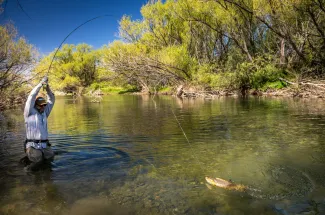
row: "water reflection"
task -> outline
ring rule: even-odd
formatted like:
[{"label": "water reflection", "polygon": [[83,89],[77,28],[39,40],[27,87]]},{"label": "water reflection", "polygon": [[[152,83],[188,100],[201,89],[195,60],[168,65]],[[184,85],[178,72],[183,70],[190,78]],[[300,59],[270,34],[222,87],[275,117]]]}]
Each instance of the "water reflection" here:
[{"label": "water reflection", "polygon": [[[57,153],[55,160],[52,164],[52,171],[42,171],[34,175],[23,174],[17,162],[23,155],[24,125],[21,109],[2,114],[6,117],[1,119],[0,176],[0,213],[20,214],[25,209],[37,214],[48,213],[54,214],[85,213],[94,207],[103,208],[104,211],[122,211],[127,214],[284,214],[300,208],[313,212],[308,202],[315,202],[319,205],[325,205],[321,200],[325,195],[324,148],[325,142],[323,130],[325,123],[324,101],[306,100],[258,98],[221,98],[213,100],[197,99],[179,99],[171,97],[129,96],[106,96],[101,103],[93,103],[85,96],[75,101],[68,97],[59,97],[49,119],[50,140]],[[229,191],[218,188],[208,189],[205,185],[204,176],[225,178],[250,187],[252,191],[243,193]]]}]

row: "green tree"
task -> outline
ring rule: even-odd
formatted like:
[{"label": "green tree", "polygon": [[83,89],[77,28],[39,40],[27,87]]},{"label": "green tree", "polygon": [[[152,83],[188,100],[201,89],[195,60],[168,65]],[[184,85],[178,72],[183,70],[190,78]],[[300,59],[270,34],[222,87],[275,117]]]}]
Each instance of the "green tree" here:
[{"label": "green tree", "polygon": [[192,60],[187,52],[186,48],[183,48],[179,46],[173,46],[157,51],[148,51],[151,49],[140,43],[134,43],[130,44],[117,41],[103,48],[103,60],[108,70],[112,71],[119,75],[123,76],[129,83],[134,84],[144,92],[152,92],[159,87],[180,81],[189,80],[190,78],[190,73],[188,72],[188,68]]},{"label": "green tree", "polygon": [[140,37],[141,38],[145,28],[144,27],[143,23],[140,21],[131,21],[131,17],[129,16],[123,16],[119,23],[119,34],[120,38],[124,39],[126,42],[130,42],[130,43],[139,41]]},{"label": "green tree", "polygon": [[0,99],[0,103],[3,104],[6,100],[6,99],[14,97],[14,94],[18,92],[22,85],[28,81],[26,78],[28,72],[32,67],[35,62],[36,51],[34,50],[32,45],[28,44],[24,38],[17,36],[17,31],[12,24],[8,24],[5,26],[0,26]]},{"label": "green tree", "polygon": [[50,71],[48,73],[49,65],[53,58],[55,52],[53,52],[49,55],[44,57],[35,69],[33,73],[39,73],[45,75],[49,73],[50,78],[58,81],[53,83],[54,88],[63,92],[80,93],[84,88],[89,86],[93,83],[96,78],[98,74],[98,69],[97,67],[99,60],[98,52],[96,51],[90,46],[86,44],[72,45],[66,44],[62,46],[62,49],[57,52],[55,57]]},{"label": "green tree", "polygon": [[321,0],[314,1],[310,0],[296,0],[274,1],[263,1],[265,0],[254,1],[255,7],[251,8],[239,0],[227,0],[223,1],[238,8],[238,10],[247,12],[253,16],[271,32],[274,36],[278,38],[278,43],[280,59],[280,63],[284,64],[284,59],[285,57],[287,66],[297,73],[302,72],[300,73],[312,72],[313,74],[324,75],[324,54],[323,50],[325,46],[324,33],[324,25],[325,13],[324,6],[325,2]]}]

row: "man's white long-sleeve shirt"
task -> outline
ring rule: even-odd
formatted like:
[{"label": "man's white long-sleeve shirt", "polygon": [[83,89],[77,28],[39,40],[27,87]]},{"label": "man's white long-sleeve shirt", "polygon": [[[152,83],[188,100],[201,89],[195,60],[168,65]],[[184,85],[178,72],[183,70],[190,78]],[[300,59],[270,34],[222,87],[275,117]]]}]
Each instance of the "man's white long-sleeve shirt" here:
[{"label": "man's white long-sleeve shirt", "polygon": [[43,113],[40,113],[35,107],[36,97],[40,90],[42,86],[42,83],[39,83],[31,92],[29,95],[25,105],[24,116],[26,128],[26,138],[30,140],[44,140],[48,139],[47,119],[54,105],[55,99],[56,98],[48,86],[46,89],[48,97],[47,105],[46,106]]}]

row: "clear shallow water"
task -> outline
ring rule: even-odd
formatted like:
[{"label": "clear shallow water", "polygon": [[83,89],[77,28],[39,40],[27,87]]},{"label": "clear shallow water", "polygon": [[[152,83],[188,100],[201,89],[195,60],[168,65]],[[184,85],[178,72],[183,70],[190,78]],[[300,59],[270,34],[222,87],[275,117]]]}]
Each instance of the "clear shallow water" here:
[{"label": "clear shallow water", "polygon": [[[179,214],[297,214],[307,211],[320,214],[325,207],[325,154],[325,115],[324,102],[320,100],[301,100],[274,98],[223,98],[212,100],[197,99],[181,100],[171,97],[125,96],[105,96],[102,103],[92,103],[86,97],[74,101],[69,97],[58,97],[49,121],[50,140],[57,154],[50,170],[25,175],[17,162],[23,155],[22,143],[25,137],[22,110],[13,110],[2,113],[1,124],[0,165],[0,214]],[[249,187],[247,192],[230,191],[219,188],[208,188],[205,183],[205,176],[224,178]]]}]

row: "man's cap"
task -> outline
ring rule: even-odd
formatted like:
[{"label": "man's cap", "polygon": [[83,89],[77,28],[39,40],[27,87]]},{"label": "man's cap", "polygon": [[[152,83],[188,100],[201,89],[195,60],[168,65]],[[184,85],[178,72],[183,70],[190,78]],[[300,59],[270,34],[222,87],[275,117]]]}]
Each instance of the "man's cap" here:
[{"label": "man's cap", "polygon": [[47,102],[43,97],[39,97],[37,98],[36,99],[36,104],[39,105],[47,104]]}]

